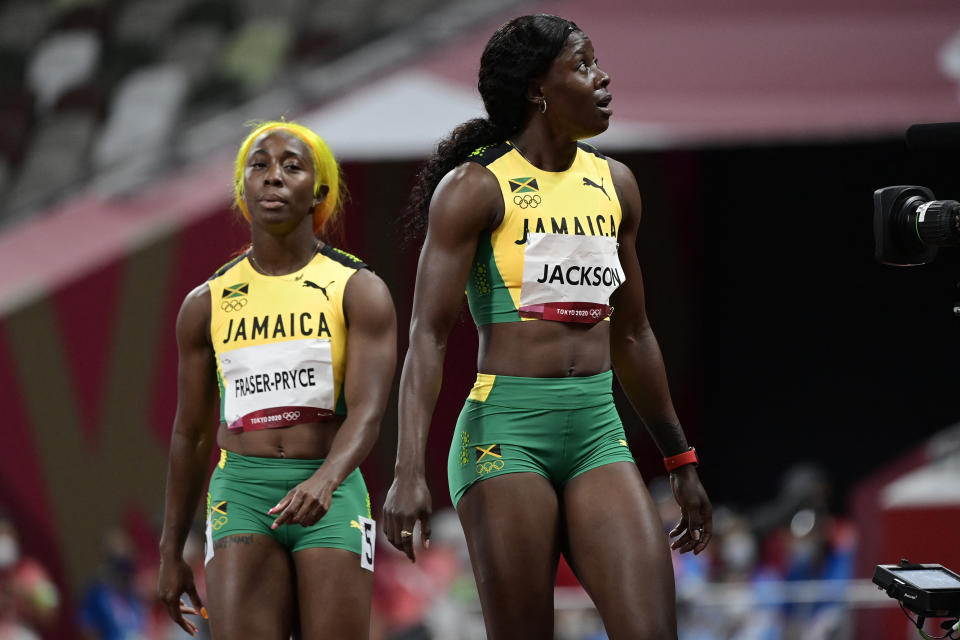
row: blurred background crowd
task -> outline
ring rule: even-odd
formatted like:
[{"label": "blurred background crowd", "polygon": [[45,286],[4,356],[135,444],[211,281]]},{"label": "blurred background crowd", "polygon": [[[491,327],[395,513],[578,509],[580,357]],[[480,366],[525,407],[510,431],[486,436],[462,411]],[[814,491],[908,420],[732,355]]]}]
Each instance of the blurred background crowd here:
[{"label": "blurred background crowd", "polygon": [[[715,540],[702,555],[673,553],[681,639],[688,640],[768,640],[857,638],[857,620],[890,610],[895,603],[866,580],[857,578],[857,526],[851,516],[831,509],[833,484],[825,471],[813,463],[791,465],[780,478],[776,499],[746,509],[718,503],[715,510]],[[64,612],[60,589],[42,559],[23,554],[14,522],[5,512],[0,518],[0,638],[21,640],[60,636],[58,619],[67,615],[81,638],[166,640],[183,636],[183,631],[171,622],[154,594],[157,574],[156,534],[137,540],[128,527],[115,526],[104,529],[95,573],[85,577],[72,610]],[[455,512],[448,507],[433,514],[431,548],[419,550],[414,564],[382,539],[378,542],[371,639],[380,640],[480,639],[485,638],[477,593],[460,524]],[[605,637],[599,617],[569,566],[562,559],[556,583],[556,638],[563,640],[601,640]],[[676,523],[680,514],[667,480],[660,476],[649,484],[667,533]],[[200,595],[204,599],[202,523],[198,522],[186,545],[185,558],[195,567]],[[911,637],[910,627],[897,610],[892,637]],[[205,621],[198,618],[199,638],[210,637]]]},{"label": "blurred background crowd", "polygon": [[[0,193],[4,197],[0,226],[25,218],[36,210],[91,184],[112,193],[132,190],[173,162],[187,162],[208,152],[224,141],[211,128],[211,120],[234,118],[228,140],[234,142],[237,118],[244,119],[278,111],[293,115],[305,104],[319,101],[337,87],[303,81],[306,76],[368,44],[417,23],[440,8],[470,17],[468,2],[451,3],[434,0],[385,1],[221,0],[6,0],[0,4],[0,110]],[[424,32],[416,38],[428,42],[438,34]]]},{"label": "blurred background crowd", "polygon": [[[702,556],[674,556],[681,639],[793,640],[916,637],[897,605],[869,583],[875,565],[907,558],[960,570],[955,532],[960,525],[959,326],[954,316],[960,260],[948,249],[929,266],[898,270],[877,264],[872,255],[872,190],[892,184],[924,184],[942,198],[960,198],[956,153],[908,151],[902,133],[910,123],[960,120],[960,7],[952,0],[732,0],[721,7],[707,0],[541,0],[0,0],[0,445],[0,638],[183,638],[153,598],[165,461],[175,401],[174,318],[185,293],[246,244],[246,231],[230,211],[231,156],[250,119],[287,117],[316,128],[340,158],[352,193],[340,245],[371,263],[392,289],[402,329],[409,316],[417,247],[399,242],[399,221],[414,175],[435,142],[455,125],[482,112],[474,87],[480,51],[495,26],[520,13],[545,12],[571,17],[593,40],[614,96],[612,127],[595,143],[635,171],[645,200],[640,249],[651,319],[664,352],[674,401],[703,463],[699,471],[715,505],[715,540]],[[476,334],[466,314],[455,330],[429,448],[434,540],[412,565],[381,539],[375,572],[375,639],[484,638],[476,592],[458,521],[449,507],[443,461],[457,410],[475,374],[464,355],[475,349]],[[657,452],[622,396],[617,396],[632,449],[669,531],[679,518]],[[557,580],[557,638],[604,638],[597,616],[569,567],[562,563]],[[394,396],[377,449],[363,465],[376,515],[390,482],[396,435]],[[203,563],[202,522],[187,546],[197,568]]]}]

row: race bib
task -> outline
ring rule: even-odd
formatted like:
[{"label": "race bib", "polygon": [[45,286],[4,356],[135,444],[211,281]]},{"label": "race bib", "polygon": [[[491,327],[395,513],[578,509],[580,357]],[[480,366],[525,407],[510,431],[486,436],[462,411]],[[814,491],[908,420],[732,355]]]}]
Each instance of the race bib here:
[{"label": "race bib", "polygon": [[562,234],[530,233],[526,244],[519,311],[521,316],[568,322],[595,323],[609,316],[612,311],[609,301],[611,295],[625,280],[617,252],[618,245],[615,237]]},{"label": "race bib", "polygon": [[286,426],[313,421],[332,415],[335,405],[332,354],[329,339],[312,338],[245,347],[219,354],[223,383],[224,418],[229,428],[247,431]]},{"label": "race bib", "polygon": [[361,533],[361,567],[370,571],[374,571],[374,561],[376,534],[376,524],[374,520],[362,516],[358,516]]}]

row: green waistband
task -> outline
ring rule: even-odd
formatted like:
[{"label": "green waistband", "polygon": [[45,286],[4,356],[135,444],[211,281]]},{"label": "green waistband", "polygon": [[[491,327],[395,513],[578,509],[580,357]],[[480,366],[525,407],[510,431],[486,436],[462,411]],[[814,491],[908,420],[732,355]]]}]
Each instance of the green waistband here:
[{"label": "green waistband", "polygon": [[234,452],[221,449],[221,455],[217,466],[226,473],[238,473],[242,474],[253,473],[258,474],[265,479],[272,479],[276,476],[293,473],[304,472],[311,473],[321,466],[325,459],[304,459],[245,456]]},{"label": "green waistband", "polygon": [[612,370],[598,374],[580,377],[546,378],[537,378],[508,376],[479,373],[468,399],[490,405],[528,409],[571,409],[596,406],[612,402]]}]

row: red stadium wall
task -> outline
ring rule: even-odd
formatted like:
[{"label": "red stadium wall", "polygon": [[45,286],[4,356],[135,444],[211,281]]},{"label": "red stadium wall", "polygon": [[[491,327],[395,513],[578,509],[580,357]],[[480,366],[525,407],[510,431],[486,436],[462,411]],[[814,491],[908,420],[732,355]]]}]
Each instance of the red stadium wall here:
[{"label": "red stadium wall", "polygon": [[[907,504],[885,505],[884,492],[894,483],[912,473],[947,461],[957,452],[934,446],[931,440],[868,477],[852,493],[851,502],[860,533],[857,574],[866,578],[872,577],[877,564],[896,564],[903,558],[919,564],[940,564],[955,572],[960,571],[960,551],[957,547],[954,532],[960,528],[960,504],[942,498],[941,488],[933,485],[925,498]],[[916,636],[916,632],[898,608],[862,610],[857,617],[857,637],[868,637],[880,640],[895,640]],[[928,625],[927,631],[939,636],[943,632]]]},{"label": "red stadium wall", "polygon": [[55,637],[64,637],[72,616],[72,598],[97,573],[103,532],[113,525],[125,525],[138,540],[145,560],[151,561],[162,507],[166,452],[175,408],[176,343],[172,329],[179,305],[189,288],[201,282],[243,242],[240,226],[228,223],[224,208],[72,281],[58,282],[45,294],[1,319],[0,374],[3,378],[3,405],[8,408],[0,466],[0,502],[12,511],[26,553],[40,559],[54,575],[64,596],[64,625]]}]

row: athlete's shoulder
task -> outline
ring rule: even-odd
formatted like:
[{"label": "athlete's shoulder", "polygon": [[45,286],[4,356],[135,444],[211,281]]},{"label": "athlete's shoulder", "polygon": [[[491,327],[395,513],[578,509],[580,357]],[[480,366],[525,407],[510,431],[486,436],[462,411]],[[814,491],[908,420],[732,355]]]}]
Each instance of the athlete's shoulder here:
[{"label": "athlete's shoulder", "polygon": [[638,189],[636,177],[631,169],[625,164],[612,158],[607,157],[606,159],[610,170],[611,176],[617,186],[632,189]]},{"label": "athlete's shoulder", "polygon": [[428,216],[428,237],[436,238],[441,237],[465,239],[491,227],[503,210],[503,199],[498,177],[487,167],[467,160],[451,170],[439,181],[430,201]]},{"label": "athlete's shoulder", "polygon": [[434,193],[432,205],[438,200],[448,200],[452,197],[456,200],[466,199],[468,203],[475,205],[486,196],[499,196],[500,192],[498,176],[487,166],[468,159],[448,172],[439,182]]},{"label": "athlete's shoulder", "polygon": [[357,270],[370,269],[369,265],[359,258],[341,249],[333,247],[327,244],[319,249],[319,254],[341,265],[350,269]]},{"label": "athlete's shoulder", "polygon": [[639,221],[641,209],[641,196],[637,179],[632,170],[626,164],[611,158],[607,159],[611,176],[624,217],[624,221],[632,220]]},{"label": "athlete's shoulder", "polygon": [[491,209],[495,209],[498,202],[502,201],[499,179],[487,166],[470,161],[465,161],[447,173],[439,182],[431,200],[430,217],[432,221],[438,211],[453,210],[456,218],[462,218],[464,214],[471,215],[475,213],[485,218]]},{"label": "athlete's shoulder", "polygon": [[244,251],[214,271],[214,273],[208,278],[208,282],[216,279],[222,276],[239,265],[242,260],[246,258],[247,252]]},{"label": "athlete's shoulder", "polygon": [[184,306],[201,304],[208,304],[211,296],[209,282],[209,280],[196,286],[185,296],[183,304]]},{"label": "athlete's shoulder", "polygon": [[466,162],[470,162],[478,164],[482,166],[488,166],[514,149],[514,147],[506,142],[502,142],[481,147],[475,150],[466,158]]},{"label": "athlete's shoulder", "polygon": [[210,320],[211,314],[211,304],[212,294],[210,290],[209,280],[195,287],[185,297],[177,317],[177,335],[198,335],[203,334]]}]

